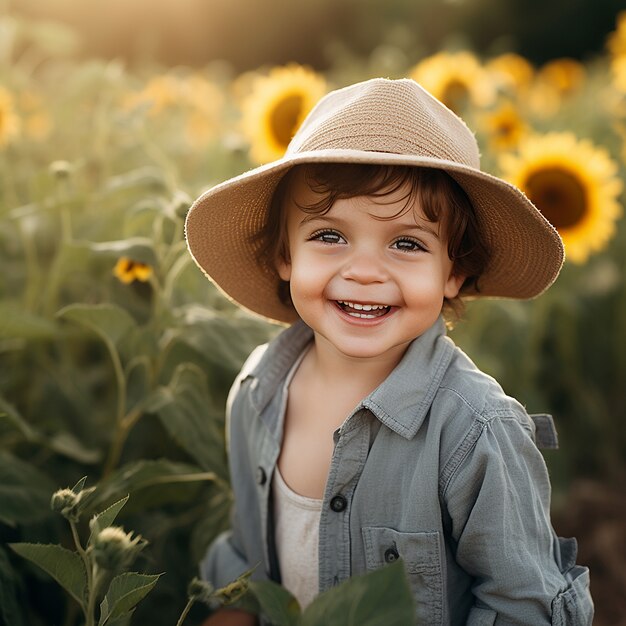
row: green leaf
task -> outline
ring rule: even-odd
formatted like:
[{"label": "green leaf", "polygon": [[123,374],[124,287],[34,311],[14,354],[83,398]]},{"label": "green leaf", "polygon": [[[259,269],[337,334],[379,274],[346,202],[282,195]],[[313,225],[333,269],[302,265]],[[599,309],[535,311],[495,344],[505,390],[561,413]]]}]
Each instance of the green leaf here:
[{"label": "green leaf", "polygon": [[89,464],[93,465],[101,461],[103,455],[100,450],[86,447],[72,433],[63,431],[48,437],[41,435],[39,441],[44,446],[57,453],[80,463]]},{"label": "green leaf", "polygon": [[197,493],[198,486],[208,481],[213,481],[215,477],[213,473],[199,472],[197,466],[172,462],[166,459],[138,461],[121,467],[104,480],[99,483],[96,491],[85,503],[84,512],[93,512],[126,494],[131,494],[132,498],[128,506],[135,510],[142,511],[169,503],[189,501],[190,494]]},{"label": "green leaf", "polygon": [[131,572],[121,574],[115,577],[111,583],[107,592],[100,606],[101,613],[100,615],[99,626],[104,626],[111,620],[119,618],[127,614],[153,589],[161,575],[148,575]]},{"label": "green leaf", "polygon": [[79,494],[84,488],[87,478],[87,476],[83,476],[71,489],[75,494]]},{"label": "green leaf", "polygon": [[135,261],[155,267],[157,263],[157,259],[152,241],[147,238],[135,237],[116,241],[102,242],[96,243],[90,242],[86,244],[89,250],[97,255],[114,258],[127,257]]},{"label": "green leaf", "polygon": [[94,537],[103,529],[111,525],[115,520],[119,512],[129,499],[128,495],[119,500],[97,515],[90,521],[90,529],[91,531],[89,539],[89,545],[91,545]]},{"label": "green leaf", "polygon": [[13,406],[0,397],[0,423],[7,423],[13,428],[19,431],[27,441],[35,443],[66,457],[83,463],[94,464],[101,460],[102,454],[99,450],[85,448],[81,442],[70,433],[63,431],[50,436],[42,433],[28,424]]},{"label": "green leaf", "polygon": [[86,593],[87,580],[84,564],[79,555],[58,545],[52,544],[13,543],[8,545],[18,554],[39,566],[51,576],[71,595],[83,606]]},{"label": "green leaf", "polygon": [[0,623],[15,626],[24,626],[24,619],[17,595],[17,576],[5,550],[0,544]]},{"label": "green leaf", "polygon": [[0,396],[0,419],[4,422],[8,422],[10,426],[18,430],[27,441],[38,441],[40,435],[31,425],[26,422],[14,406]]},{"label": "green leaf", "polygon": [[146,165],[109,178],[105,186],[105,192],[117,192],[127,189],[148,189],[156,191],[166,189],[167,185],[164,179],[164,174],[162,170],[154,166]]},{"label": "green leaf", "polygon": [[0,302],[0,339],[22,339],[34,341],[41,340],[47,340],[56,337],[59,333],[57,325],[48,319],[37,316],[25,310],[17,303],[6,301]]},{"label": "green leaf", "polygon": [[249,584],[249,589],[255,596],[260,606],[262,614],[271,622],[272,626],[296,626],[299,621],[301,612],[299,604],[293,595],[286,589],[280,585],[270,581],[256,581]]},{"label": "green leaf", "polygon": [[44,518],[51,514],[50,509],[50,499],[55,487],[48,477],[33,466],[25,462],[6,451],[0,451],[0,521],[10,526],[25,523],[30,523]]},{"label": "green leaf", "polygon": [[91,330],[97,334],[105,341],[115,345],[137,324],[127,311],[113,304],[106,303],[97,305],[72,304],[64,308],[57,313],[58,317],[75,322]]},{"label": "green leaf", "polygon": [[404,626],[415,623],[415,610],[403,563],[400,561],[361,576],[356,576],[336,587],[319,595],[306,609],[302,615],[301,626]]},{"label": "green leaf", "polygon": [[210,409],[212,404],[207,392],[205,375],[199,367],[191,363],[182,363],[176,369],[169,384],[158,389],[152,398],[147,410],[156,413],[164,427],[173,439],[204,469],[222,473],[226,465],[222,429],[218,427],[218,412]]},{"label": "green leaf", "polygon": [[200,354],[210,366],[214,366],[217,371],[223,372],[232,380],[253,348],[265,342],[276,332],[276,328],[255,319],[236,313],[230,316],[204,308],[191,305],[177,310],[178,321],[183,327],[178,334],[178,339]]}]

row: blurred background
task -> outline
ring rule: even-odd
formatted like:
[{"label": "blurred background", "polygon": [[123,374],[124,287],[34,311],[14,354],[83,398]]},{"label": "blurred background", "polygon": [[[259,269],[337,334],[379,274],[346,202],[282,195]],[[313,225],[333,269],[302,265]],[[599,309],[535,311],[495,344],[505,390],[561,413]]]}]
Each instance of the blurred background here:
[{"label": "blurred background", "polygon": [[[71,547],[72,536],[49,505],[52,492],[86,477],[96,493],[83,513],[89,515],[130,493],[118,522],[151,541],[136,565],[149,573],[166,571],[130,623],[174,624],[186,601],[186,588],[208,543],[226,525],[230,498],[223,440],[223,407],[229,386],[250,349],[278,333],[279,328],[236,308],[211,286],[190,261],[183,237],[183,219],[193,198],[212,184],[282,155],[291,136],[316,101],[329,90],[376,76],[412,76],[466,120],[481,146],[483,168],[518,185],[562,234],[568,258],[556,286],[532,303],[495,300],[470,303],[450,336],[532,412],[553,413],[562,448],[544,453],[553,482],[553,520],[559,534],[579,538],[579,562],[590,566],[599,626],[626,624],[626,492],[626,227],[623,221],[626,123],[626,0],[264,0],[0,0],[0,558],[0,625],[81,624],[80,608],[48,576],[7,547],[12,542],[60,543]],[[185,624],[199,623],[203,612],[196,605]]]},{"label": "blurred background", "polygon": [[122,58],[132,64],[140,64],[147,60],[172,65],[203,66],[209,60],[224,59],[238,71],[296,61],[324,70],[334,66],[336,46],[340,46],[359,56],[368,56],[380,46],[388,45],[404,55],[409,63],[449,45],[463,45],[482,55],[515,51],[533,63],[540,64],[558,57],[588,58],[603,49],[607,34],[615,27],[615,15],[626,6],[622,0],[547,0],[392,0],[388,3],[377,0],[306,0],[302,2],[235,0],[159,0],[96,0],[86,3],[79,0],[14,0],[7,3],[19,14],[40,20],[59,20],[79,34],[80,41],[77,52],[86,57]]}]

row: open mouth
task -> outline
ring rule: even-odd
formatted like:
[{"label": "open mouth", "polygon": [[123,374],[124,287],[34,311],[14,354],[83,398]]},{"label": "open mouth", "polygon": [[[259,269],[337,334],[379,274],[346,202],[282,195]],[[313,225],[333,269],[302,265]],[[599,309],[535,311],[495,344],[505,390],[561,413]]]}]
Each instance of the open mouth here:
[{"label": "open mouth", "polygon": [[338,301],[335,302],[339,308],[352,317],[370,319],[378,318],[388,314],[392,306],[388,305],[378,304],[368,304],[346,301]]}]

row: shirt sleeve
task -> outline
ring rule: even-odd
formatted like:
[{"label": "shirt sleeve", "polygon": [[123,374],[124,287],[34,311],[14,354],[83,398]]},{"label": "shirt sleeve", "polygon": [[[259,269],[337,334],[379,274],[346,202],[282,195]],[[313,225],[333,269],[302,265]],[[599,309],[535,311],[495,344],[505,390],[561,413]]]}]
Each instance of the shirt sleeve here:
[{"label": "shirt sleeve", "polygon": [[589,591],[589,569],[575,565],[576,553],[575,540],[563,540],[556,537],[549,518],[550,484],[544,460],[531,437],[516,418],[499,417],[478,422],[476,440],[452,476],[444,493],[444,500],[451,520],[458,564],[474,578],[473,591],[475,602],[470,612],[467,624],[473,626],[498,624],[580,626],[592,624],[593,604]]},{"label": "shirt sleeve", "polygon": [[[233,581],[253,566],[247,560],[243,548],[243,543],[240,539],[240,524],[235,506],[232,515],[231,528],[218,536],[209,547],[199,566],[201,578],[208,581],[216,588],[222,587]],[[246,361],[232,385],[228,395],[226,406],[226,440],[230,455],[230,426],[232,405],[241,383],[256,366],[267,348],[267,343],[254,349]]]}]

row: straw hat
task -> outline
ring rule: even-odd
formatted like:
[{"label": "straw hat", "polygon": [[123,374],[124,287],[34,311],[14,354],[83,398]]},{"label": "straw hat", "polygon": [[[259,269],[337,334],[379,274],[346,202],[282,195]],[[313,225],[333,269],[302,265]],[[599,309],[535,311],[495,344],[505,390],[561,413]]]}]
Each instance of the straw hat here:
[{"label": "straw hat", "polygon": [[492,255],[486,271],[480,279],[480,292],[471,295],[526,299],[537,296],[550,286],[558,275],[564,259],[563,245],[557,232],[519,189],[480,170],[478,146],[472,133],[462,120],[411,79],[392,80],[377,78],[331,92],[320,100],[304,121],[281,159],[242,174],[208,190],[195,201],[186,218],[186,237],[191,254],[200,268],[225,294],[250,311],[273,320],[290,323],[299,318],[294,309],[282,303],[277,294],[278,276],[263,269],[257,261],[251,237],[262,227],[273,194],[279,181],[294,165],[319,162],[411,165],[445,170],[463,188],[472,203],[491,248]]}]

